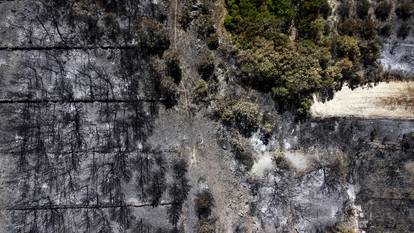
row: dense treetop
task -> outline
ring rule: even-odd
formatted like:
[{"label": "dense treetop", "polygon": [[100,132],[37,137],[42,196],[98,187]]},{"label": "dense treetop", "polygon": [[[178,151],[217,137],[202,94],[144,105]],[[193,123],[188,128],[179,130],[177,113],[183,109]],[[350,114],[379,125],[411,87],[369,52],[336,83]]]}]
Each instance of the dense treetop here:
[{"label": "dense treetop", "polygon": [[[363,84],[373,80],[372,73],[378,70],[377,61],[381,47],[376,34],[375,27],[371,21],[365,18],[357,22],[352,20],[355,30],[348,32],[350,26],[342,26],[346,20],[350,21],[349,17],[340,17],[340,26],[329,19],[332,10],[326,0],[227,0],[226,5],[228,12],[224,24],[227,30],[232,33],[234,42],[238,50],[241,74],[243,83],[263,91],[272,93],[277,106],[279,110],[290,110],[302,116],[307,114],[312,102],[312,93],[318,93],[324,99],[332,96],[333,91],[339,89],[345,82],[352,86]],[[362,11],[368,6],[363,5],[360,10]]]}]

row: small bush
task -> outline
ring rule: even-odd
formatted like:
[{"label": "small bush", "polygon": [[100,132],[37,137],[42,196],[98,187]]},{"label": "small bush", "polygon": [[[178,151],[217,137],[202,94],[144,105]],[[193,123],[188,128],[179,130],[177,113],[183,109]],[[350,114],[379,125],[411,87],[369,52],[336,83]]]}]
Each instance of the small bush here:
[{"label": "small bush", "polygon": [[329,168],[329,172],[331,176],[332,180],[328,180],[334,183],[338,181],[340,182],[344,182],[346,181],[346,177],[348,173],[348,164],[347,160],[343,157],[338,157],[333,164],[331,164]]},{"label": "small bush", "polygon": [[366,40],[370,40],[375,38],[377,35],[377,27],[373,20],[368,19],[363,21],[362,21],[360,26],[359,35],[362,38]]},{"label": "small bush", "polygon": [[138,29],[139,33],[141,51],[143,51],[148,54],[156,54],[161,55],[165,50],[169,48],[170,43],[167,31],[165,29],[160,23],[150,19],[143,20],[144,30]]},{"label": "small bush", "polygon": [[192,20],[191,17],[190,12],[188,8],[184,8],[184,9],[181,13],[180,17],[179,22],[181,25],[183,29],[184,30],[186,31]]},{"label": "small bush", "polygon": [[380,29],[379,33],[381,36],[388,37],[391,35],[392,31],[392,26],[390,24],[386,24]]},{"label": "small bush", "polygon": [[207,39],[207,45],[210,50],[214,50],[218,48],[219,44],[219,40],[217,35],[218,34],[214,33],[210,35],[209,35]]},{"label": "small bush", "polygon": [[[238,61],[241,83],[262,92],[271,93],[277,110],[282,112],[287,111],[293,112],[297,117],[306,116],[312,103],[312,93],[319,93],[325,98],[332,95],[333,91],[338,89],[341,83],[349,81],[356,85],[365,80],[363,76],[363,66],[375,66],[376,48],[370,41],[375,41],[377,34],[377,25],[366,17],[370,9],[370,0],[341,0],[338,10],[340,23],[337,30],[341,36],[336,40],[336,35],[329,33],[326,18],[331,10],[327,0],[308,0],[304,1],[282,0],[278,1],[246,0],[240,1],[226,0],[227,15],[224,21],[225,27],[232,33],[238,53]],[[365,64],[361,63],[361,52],[359,46],[361,42],[366,42],[362,48],[370,53],[362,58]],[[351,11],[356,3],[358,17],[350,19]],[[297,32],[295,40],[291,40],[292,30],[292,22],[294,22]],[[335,64],[337,60],[347,61],[337,65],[344,65],[343,69]],[[384,9],[379,3],[378,13]],[[374,64],[366,64],[369,60]],[[321,56],[328,53],[330,56]]]},{"label": "small bush", "polygon": [[299,31],[300,35],[306,38],[318,40],[325,34],[326,28],[326,20],[321,17],[311,21],[306,21],[308,20],[301,21],[300,25],[299,26]]},{"label": "small bush", "polygon": [[213,59],[211,55],[204,54],[201,59],[201,60],[198,65],[197,70],[198,72],[204,80],[209,80],[213,74],[214,72],[215,67],[213,61]]},{"label": "small bush", "polygon": [[343,0],[345,1],[342,1],[338,8],[338,13],[340,17],[345,18],[349,18],[350,11],[351,7],[350,2],[347,0]]},{"label": "small bush", "polygon": [[377,18],[383,21],[387,19],[389,16],[391,9],[391,4],[386,1],[381,1],[377,6],[375,10],[375,14]]},{"label": "small bush", "polygon": [[337,223],[333,226],[327,227],[324,232],[327,233],[356,233],[356,232],[353,228],[353,227],[346,225],[343,223]]},{"label": "small bush", "polygon": [[375,38],[377,35],[377,27],[373,20],[368,19],[362,20],[358,19],[354,19],[348,18],[350,19],[345,19],[340,21],[338,24],[338,31],[340,35],[354,36],[358,36],[364,39],[369,40]]},{"label": "small bush", "polygon": [[361,55],[358,44],[358,40],[356,38],[348,36],[343,36],[336,39],[336,46],[337,52],[339,57],[344,58],[348,58],[352,61],[359,61],[359,59]]},{"label": "small bush", "polygon": [[250,170],[252,167],[254,163],[253,155],[248,151],[244,150],[236,150],[232,151],[234,152],[236,160],[238,161],[245,166],[247,170]]},{"label": "small bush", "polygon": [[361,58],[361,62],[365,65],[367,66],[374,63],[374,62],[380,58],[382,46],[381,42],[378,40],[372,40],[370,41],[364,41],[359,44],[360,50],[362,55]]},{"label": "small bush", "polygon": [[411,29],[411,25],[410,27],[409,23],[406,22],[402,24],[398,30],[397,35],[400,38],[405,39],[409,34]]},{"label": "small bush", "polygon": [[199,222],[198,233],[215,233],[215,225],[213,220],[205,219],[204,219]]},{"label": "small bush", "polygon": [[207,82],[201,79],[199,80],[197,80],[196,86],[195,91],[194,89],[195,100],[199,101],[207,97],[208,93],[208,86]]},{"label": "small bush", "polygon": [[414,4],[412,3],[407,2],[400,5],[396,8],[396,13],[398,17],[404,20],[406,20],[410,18],[414,13]]},{"label": "small bush", "polygon": [[202,38],[207,38],[210,34],[215,33],[216,29],[214,27],[213,21],[211,20],[209,15],[205,15],[201,17],[200,17],[197,22],[197,31],[198,35]]},{"label": "small bush", "polygon": [[410,133],[404,134],[403,137],[401,144],[403,149],[406,150],[411,150],[409,149],[413,150],[414,148],[414,132],[412,132]]},{"label": "small bush", "polygon": [[177,51],[178,50],[174,49],[171,48],[164,52],[164,58],[167,68],[167,74],[172,77],[172,78],[176,84],[179,84],[181,80],[181,71],[180,64]]},{"label": "small bush", "polygon": [[370,6],[370,4],[368,0],[360,0],[358,1],[357,2],[357,6],[356,8],[358,17],[362,19],[366,19],[367,18]]},{"label": "small bush", "polygon": [[237,101],[237,102],[229,104],[223,108],[219,110],[218,114],[223,123],[230,125],[234,125],[245,135],[249,135],[258,129],[260,124],[259,119],[259,113],[257,104],[251,102],[241,101]]},{"label": "small bush", "polygon": [[166,107],[166,108],[170,108],[177,104],[179,95],[178,87],[176,83],[174,83],[173,79],[170,77],[166,76],[161,79],[160,86],[160,90],[161,98],[163,98],[163,101],[162,101]]},{"label": "small bush", "polygon": [[338,24],[338,31],[340,35],[343,35],[354,36],[358,33],[360,26],[359,21],[352,19],[348,18],[350,19],[345,19],[340,21]]},{"label": "small bush", "polygon": [[194,201],[195,209],[200,219],[209,217],[211,212],[211,208],[214,206],[214,199],[210,191],[206,190],[203,191],[197,195]]},{"label": "small bush", "polygon": [[277,153],[276,155],[275,153],[274,160],[275,162],[277,167],[280,169],[285,170],[291,170],[291,164],[286,158],[283,154],[279,153]]}]

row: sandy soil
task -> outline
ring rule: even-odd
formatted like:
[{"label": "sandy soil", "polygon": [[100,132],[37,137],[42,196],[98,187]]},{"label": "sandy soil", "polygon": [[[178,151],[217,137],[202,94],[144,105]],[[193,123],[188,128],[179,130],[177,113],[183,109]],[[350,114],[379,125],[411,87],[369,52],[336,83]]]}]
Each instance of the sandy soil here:
[{"label": "sandy soil", "polygon": [[311,106],[311,112],[312,116],[317,117],[353,116],[357,117],[372,118],[414,119],[414,81],[408,82],[398,82],[380,83],[372,88],[364,87],[357,88],[353,90],[347,87],[343,87],[342,90],[336,93],[333,99],[324,103],[315,99],[315,103]]}]

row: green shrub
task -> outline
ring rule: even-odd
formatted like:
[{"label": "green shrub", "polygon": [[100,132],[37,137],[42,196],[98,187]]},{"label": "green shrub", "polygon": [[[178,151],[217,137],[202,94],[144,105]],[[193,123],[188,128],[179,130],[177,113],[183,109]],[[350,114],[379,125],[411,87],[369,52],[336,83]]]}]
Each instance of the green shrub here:
[{"label": "green shrub", "polygon": [[235,20],[232,16],[228,15],[227,15],[224,20],[224,24],[225,28],[229,31],[234,31],[237,29],[237,25],[236,18]]},{"label": "green shrub", "polygon": [[342,76],[344,80],[354,79],[353,78],[353,69],[354,65],[352,61],[351,61],[347,58],[346,58],[339,60],[336,64],[336,65],[341,71]]},{"label": "green shrub", "polygon": [[387,19],[388,18],[392,7],[390,3],[387,2],[389,1],[383,0],[385,1],[381,1],[377,6],[375,10],[375,14],[377,18],[383,21]]},{"label": "green shrub", "polygon": [[[227,0],[226,5],[229,14],[225,19],[225,27],[231,32],[239,34],[243,33],[252,34],[258,30],[266,30],[265,28],[275,28],[273,27],[268,27],[269,23],[275,22],[276,17],[282,26],[286,29],[296,15],[295,7],[291,0],[268,1],[246,0],[243,1]],[[264,28],[257,25],[266,26]],[[277,27],[279,31],[282,28]]]},{"label": "green shrub", "polygon": [[368,66],[374,63],[380,58],[381,54],[381,48],[382,50],[381,42],[378,40],[373,40],[369,41],[363,41],[359,43],[360,50],[362,55],[361,58],[361,62],[366,66]]},{"label": "green shrub", "polygon": [[341,20],[338,24],[337,28],[340,35],[344,35],[353,36],[357,35],[359,30],[360,30],[360,26],[359,22],[361,21],[357,20],[348,18],[347,19]]},{"label": "green shrub", "polygon": [[[280,48],[276,49],[269,45],[265,45],[259,48],[247,50],[240,54],[243,59],[242,71],[245,77],[245,82],[259,90],[267,92],[271,91],[274,99],[279,110],[283,111],[288,110],[296,111],[301,115],[309,109],[311,102],[312,93],[335,87],[338,80],[325,76],[325,72],[322,66],[329,67],[331,62],[329,50],[325,49],[321,49],[311,43],[308,44],[304,43],[298,48]],[[348,49],[343,46],[342,51],[351,57],[352,49]]]},{"label": "green shrub", "polygon": [[350,227],[352,226],[347,226],[343,224],[340,224],[336,226],[334,232],[335,233],[356,233],[354,229],[355,228]]},{"label": "green shrub", "polygon": [[375,38],[377,34],[377,27],[373,20],[368,19],[362,20],[358,19],[354,19],[348,18],[350,19],[345,19],[340,21],[338,24],[338,31],[340,35],[346,35],[355,37],[357,36],[362,38],[363,39],[369,40]]},{"label": "green shrub", "polygon": [[[269,10],[275,15],[279,17],[283,17],[284,18],[288,21],[292,20],[296,15],[296,10],[295,12],[294,6],[291,0],[280,0],[278,1],[269,1],[267,2]],[[256,1],[250,1],[253,3]]]},{"label": "green shrub", "polygon": [[203,219],[199,222],[198,233],[215,233],[215,225],[213,220],[209,219]]},{"label": "green shrub", "polygon": [[320,40],[320,39],[325,33],[327,27],[326,20],[321,17],[318,18],[312,21],[301,21],[301,23],[299,26],[299,30],[300,34],[303,38],[307,38],[316,40]]},{"label": "green shrub", "polygon": [[300,6],[300,12],[298,12],[302,15],[311,16],[317,17],[315,16],[321,16],[326,19],[331,13],[331,9],[327,0],[309,0],[305,1],[301,1]]},{"label": "green shrub", "polygon": [[368,19],[361,22],[359,32],[358,30],[359,35],[362,39],[369,40],[370,40],[374,39],[377,35],[377,25],[372,20]]},{"label": "green shrub", "polygon": [[340,58],[348,58],[352,61],[354,62],[358,62],[361,55],[358,44],[359,42],[356,38],[348,36],[341,36],[337,38],[336,37],[336,42],[335,44],[337,53]]},{"label": "green shrub", "polygon": [[406,20],[410,18],[414,13],[414,3],[410,2],[405,2],[407,3],[403,3],[396,8],[396,13],[398,17],[404,20]]},{"label": "green shrub", "polygon": [[202,79],[198,79],[196,85],[194,92],[194,97],[196,101],[199,101],[207,97],[208,93],[208,86],[207,82]]},{"label": "green shrub", "polygon": [[230,125],[235,125],[243,134],[248,135],[255,131],[259,128],[259,117],[258,106],[254,103],[243,101],[235,101],[237,102],[227,104],[226,106],[222,106],[219,110],[218,114],[223,123]]},{"label": "green shrub", "polygon": [[[350,82],[354,85],[365,82],[369,79],[364,76],[363,67],[376,67],[376,59],[378,58],[377,25],[366,17],[370,7],[369,0],[357,1],[358,19],[349,19],[352,0],[342,0],[339,7],[340,21],[338,28],[340,36],[336,37],[331,33],[325,19],[332,13],[327,0],[309,0],[303,1],[285,0],[281,1],[273,0],[264,1],[250,0],[226,0],[226,7],[229,15],[224,20],[225,27],[233,34],[236,47],[239,51],[238,62],[241,73],[241,80],[243,84],[264,92],[270,92],[279,111],[290,111],[305,116],[311,106],[313,93],[321,93],[322,98],[326,98],[339,88],[343,82]],[[292,22],[298,31],[297,36],[293,39],[289,37],[292,32]],[[380,4],[377,9],[378,13],[387,9]]]}]

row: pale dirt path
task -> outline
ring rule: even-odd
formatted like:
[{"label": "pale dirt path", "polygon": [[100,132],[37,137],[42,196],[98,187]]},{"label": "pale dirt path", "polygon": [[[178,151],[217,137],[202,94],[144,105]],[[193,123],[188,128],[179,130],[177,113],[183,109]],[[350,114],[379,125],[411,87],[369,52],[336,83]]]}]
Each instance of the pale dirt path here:
[{"label": "pale dirt path", "polygon": [[177,48],[177,20],[178,4],[178,0],[173,0],[175,1],[174,16],[174,48]]},{"label": "pale dirt path", "polygon": [[371,88],[357,88],[353,90],[347,87],[343,87],[341,91],[337,92],[332,100],[323,103],[319,101],[315,101],[311,108],[311,113],[313,117],[348,117],[379,118],[402,119],[414,119],[414,81],[406,82],[400,82],[394,81],[387,83],[381,83]]}]

